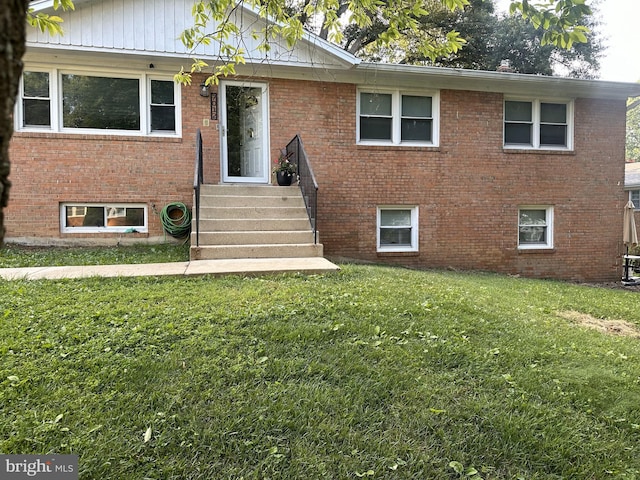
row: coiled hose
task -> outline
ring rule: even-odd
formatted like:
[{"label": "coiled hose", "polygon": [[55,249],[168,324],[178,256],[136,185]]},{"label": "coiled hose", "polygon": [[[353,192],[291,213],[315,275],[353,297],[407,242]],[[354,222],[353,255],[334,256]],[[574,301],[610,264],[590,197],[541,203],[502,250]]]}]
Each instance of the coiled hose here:
[{"label": "coiled hose", "polygon": [[174,237],[180,239],[187,238],[191,230],[191,213],[186,205],[180,202],[174,202],[166,205],[160,213],[160,217],[163,228],[165,232]]}]

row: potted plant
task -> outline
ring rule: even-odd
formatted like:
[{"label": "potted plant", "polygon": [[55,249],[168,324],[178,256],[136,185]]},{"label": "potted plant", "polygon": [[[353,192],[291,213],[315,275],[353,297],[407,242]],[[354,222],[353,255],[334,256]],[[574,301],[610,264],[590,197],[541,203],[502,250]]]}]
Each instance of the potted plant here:
[{"label": "potted plant", "polygon": [[278,185],[283,186],[290,186],[293,180],[293,176],[296,172],[296,165],[290,162],[289,159],[292,156],[293,152],[289,153],[282,151],[279,156],[274,162],[275,165],[273,170],[276,175]]}]

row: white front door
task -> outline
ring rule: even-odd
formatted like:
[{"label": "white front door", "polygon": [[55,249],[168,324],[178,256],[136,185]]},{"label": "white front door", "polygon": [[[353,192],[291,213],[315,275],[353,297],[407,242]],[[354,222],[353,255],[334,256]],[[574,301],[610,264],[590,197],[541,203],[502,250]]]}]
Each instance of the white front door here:
[{"label": "white front door", "polygon": [[250,82],[221,82],[220,86],[221,100],[221,164],[222,182],[269,183],[270,179],[268,120],[268,98],[267,85]]}]

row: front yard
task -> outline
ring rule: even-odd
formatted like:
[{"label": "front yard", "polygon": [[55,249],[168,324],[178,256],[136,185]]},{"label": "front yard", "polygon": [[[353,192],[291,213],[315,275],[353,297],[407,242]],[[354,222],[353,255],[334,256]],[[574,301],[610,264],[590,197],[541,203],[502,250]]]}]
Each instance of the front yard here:
[{"label": "front yard", "polygon": [[77,453],[81,479],[339,479],[346,478],[425,479],[475,478],[494,479],[632,479],[640,477],[640,296],[635,292],[511,278],[497,275],[413,271],[396,268],[344,265],[341,272],[325,276],[301,276],[104,279],[0,282],[0,453]]}]

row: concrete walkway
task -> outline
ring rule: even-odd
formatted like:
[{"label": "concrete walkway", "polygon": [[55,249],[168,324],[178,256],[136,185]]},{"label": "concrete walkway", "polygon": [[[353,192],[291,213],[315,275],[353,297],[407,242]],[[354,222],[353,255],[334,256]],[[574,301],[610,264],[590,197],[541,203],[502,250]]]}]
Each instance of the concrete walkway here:
[{"label": "concrete walkway", "polygon": [[8,280],[27,280],[102,277],[168,276],[223,275],[233,274],[242,275],[255,275],[276,273],[295,272],[310,274],[317,274],[338,271],[338,266],[321,257],[306,257],[300,258],[231,259],[217,260],[203,260],[169,263],[84,266],[69,266],[10,268],[0,269],[0,278]]}]

